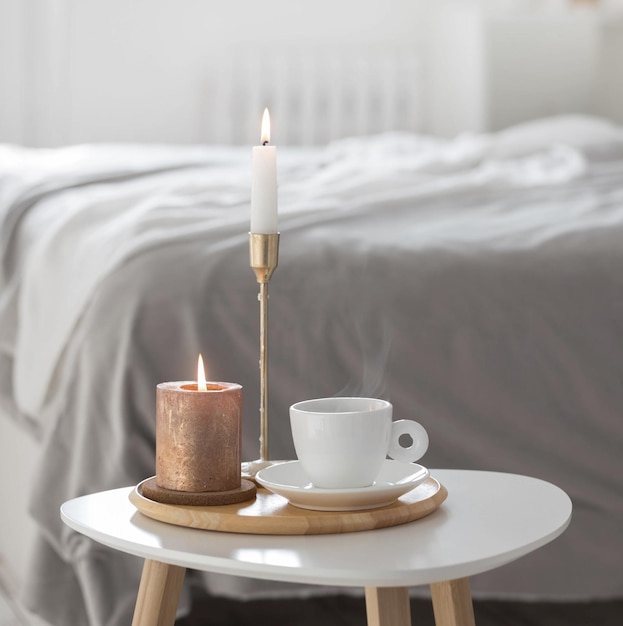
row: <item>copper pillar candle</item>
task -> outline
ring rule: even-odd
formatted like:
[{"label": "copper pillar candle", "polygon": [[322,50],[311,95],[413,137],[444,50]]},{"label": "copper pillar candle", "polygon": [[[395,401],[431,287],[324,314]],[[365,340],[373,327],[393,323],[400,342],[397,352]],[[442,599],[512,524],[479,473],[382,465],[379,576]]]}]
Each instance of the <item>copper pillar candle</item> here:
[{"label": "copper pillar candle", "polygon": [[157,385],[156,434],[156,483],[160,488],[188,492],[216,492],[237,489],[241,487],[241,417],[242,387],[236,383],[209,382],[205,391],[199,391],[196,382],[165,382]]}]

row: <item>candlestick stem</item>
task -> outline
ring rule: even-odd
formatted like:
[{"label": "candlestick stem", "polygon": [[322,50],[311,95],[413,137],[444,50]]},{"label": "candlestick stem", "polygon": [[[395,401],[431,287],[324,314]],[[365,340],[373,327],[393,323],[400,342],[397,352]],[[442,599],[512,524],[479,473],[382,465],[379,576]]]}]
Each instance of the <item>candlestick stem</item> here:
[{"label": "candlestick stem", "polygon": [[260,413],[260,460],[264,461],[268,460],[268,366],[267,362],[268,348],[268,283],[263,281],[260,285],[259,299],[260,303]]},{"label": "candlestick stem", "polygon": [[250,255],[250,265],[254,272],[260,287],[258,298],[260,305],[260,357],[259,361],[260,381],[260,460],[243,464],[243,475],[247,477],[253,477],[258,470],[270,464],[268,460],[268,420],[269,416],[268,399],[268,284],[278,263],[279,233],[262,234],[258,233],[249,233]]}]

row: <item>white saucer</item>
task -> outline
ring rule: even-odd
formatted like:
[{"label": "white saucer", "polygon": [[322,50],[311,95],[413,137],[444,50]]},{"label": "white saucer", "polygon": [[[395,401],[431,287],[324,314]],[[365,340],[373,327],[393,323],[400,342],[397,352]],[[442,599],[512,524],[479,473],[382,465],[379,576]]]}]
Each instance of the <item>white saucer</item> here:
[{"label": "white saucer", "polygon": [[264,468],[257,473],[256,480],[267,489],[288,499],[291,504],[300,508],[324,511],[351,511],[377,508],[391,504],[400,496],[410,491],[429,477],[429,469],[414,463],[404,463],[392,460],[386,460],[375,483],[369,487],[346,489],[326,489],[314,487],[298,461],[290,461]]}]

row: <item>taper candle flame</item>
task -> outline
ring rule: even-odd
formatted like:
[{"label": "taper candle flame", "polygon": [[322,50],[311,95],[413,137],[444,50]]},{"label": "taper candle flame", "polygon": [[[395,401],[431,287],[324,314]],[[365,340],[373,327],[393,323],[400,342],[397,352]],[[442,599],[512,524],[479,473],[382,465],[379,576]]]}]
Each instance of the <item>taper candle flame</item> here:
[{"label": "taper candle flame", "polygon": [[197,372],[197,391],[207,391],[207,388],[205,372],[203,360],[200,353],[198,357]]},{"label": "taper candle flame", "polygon": [[261,144],[266,145],[270,143],[270,118],[268,108],[265,108],[262,118],[261,129]]}]

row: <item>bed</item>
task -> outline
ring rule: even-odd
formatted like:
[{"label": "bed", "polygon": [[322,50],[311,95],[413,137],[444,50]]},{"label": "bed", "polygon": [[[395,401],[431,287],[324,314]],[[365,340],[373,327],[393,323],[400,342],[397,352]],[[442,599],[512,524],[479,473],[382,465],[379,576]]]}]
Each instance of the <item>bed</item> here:
[{"label": "bed", "polygon": [[[473,579],[473,595],[565,600],[619,598],[623,595],[623,501],[620,488],[623,436],[623,129],[600,119],[576,116],[537,120],[493,134],[462,135],[448,140],[407,132],[373,134],[306,148],[279,148],[280,262],[270,286],[270,458],[294,459],[288,419],[288,405],[306,398],[337,395],[372,395],[392,400],[395,416],[415,417],[427,427],[432,444],[422,462],[429,467],[473,468],[530,474],[558,484],[572,496],[575,514],[567,532],[553,544],[518,562]],[[250,153],[249,147],[146,145],[79,145],[49,150],[0,146],[0,233],[2,264],[0,295],[1,421],[3,528],[23,534],[18,541],[2,532],[2,554],[14,567],[22,603],[51,624],[129,624],[141,564],[89,542],[62,525],[57,510],[62,501],[84,493],[134,484],[154,473],[155,387],[159,382],[192,378],[198,352],[202,352],[210,379],[237,382],[244,386],[243,459],[258,458],[259,414],[257,285],[248,260]],[[255,587],[249,582],[218,577],[205,582],[214,592],[248,597],[255,593],[300,593],[301,589]]]}]

